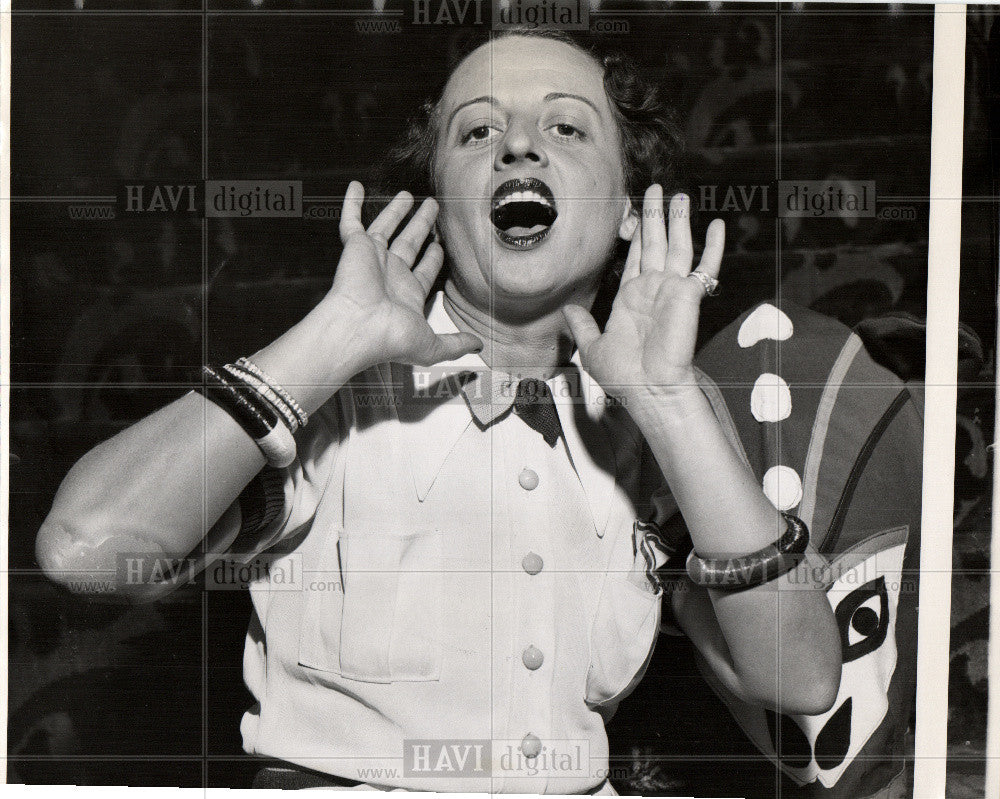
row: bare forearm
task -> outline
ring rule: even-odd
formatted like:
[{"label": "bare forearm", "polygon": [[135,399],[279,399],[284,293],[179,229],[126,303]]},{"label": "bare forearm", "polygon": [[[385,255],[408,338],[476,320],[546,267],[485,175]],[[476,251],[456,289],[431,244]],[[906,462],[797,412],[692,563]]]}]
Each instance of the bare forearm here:
[{"label": "bare forearm", "polygon": [[[116,557],[125,552],[139,552],[172,558],[184,557],[196,549],[253,477],[265,466],[265,459],[255,442],[225,410],[192,392],[147,417],[90,451],[71,469],[59,489],[52,508],[39,533],[36,549],[40,563],[53,579],[64,581],[115,569]],[[316,363],[317,339],[335,334],[325,314],[313,313],[255,356],[263,367],[276,373],[274,378],[293,385],[308,411],[314,411],[360,368],[354,359],[345,356],[343,364]],[[227,546],[225,531],[218,531],[213,546]]]},{"label": "bare forearm", "polygon": [[[650,394],[631,401],[630,408],[653,451],[688,526],[697,554],[707,558],[732,558],[752,553],[772,543],[785,531],[785,522],[727,440],[705,397],[693,384],[689,392],[660,396]],[[726,647],[723,651],[746,696],[767,704],[785,702],[815,709],[834,699],[839,672],[839,634],[822,586],[808,581],[799,581],[790,574],[755,588],[736,592],[713,590],[707,593]],[[703,625],[705,608],[686,613],[685,598],[679,602],[681,624]],[[701,636],[705,643],[712,643],[711,637]]]},{"label": "bare forearm", "polygon": [[192,551],[265,461],[253,441],[227,413],[193,392],[179,399],[91,450],[70,470],[59,489],[52,508],[41,529],[37,545],[39,561],[55,580],[78,569],[88,571],[114,568],[116,555],[126,552],[141,552],[179,558]]},{"label": "bare forearm", "polygon": [[[253,439],[225,411],[196,395],[187,395],[89,452],[69,473],[38,536],[36,549],[40,565],[56,580],[77,571],[113,570],[117,555],[128,550],[184,558],[212,531],[206,546],[223,546],[235,536],[236,513],[224,514],[266,461]],[[401,191],[366,230],[360,221],[364,187],[352,181],[345,196],[339,234],[344,247],[331,290],[303,320],[252,358],[258,367],[290,393],[308,414],[317,410],[349,379],[372,364],[390,361],[431,364],[483,348],[481,340],[467,332],[438,336],[424,318],[423,305],[443,262],[443,249],[436,243],[428,244],[419,262],[413,262],[432,229],[438,205],[427,198],[397,236],[395,232],[414,203],[411,195]],[[212,529],[220,518],[225,529]]]},{"label": "bare forearm", "polygon": [[[362,324],[356,321],[348,305],[328,296],[304,319],[266,347],[253,355],[251,360],[272,378],[290,392],[307,413],[312,413],[321,406],[352,377],[364,369],[382,360],[382,356]],[[317,357],[322,353],[335,353],[334,357]]]}]

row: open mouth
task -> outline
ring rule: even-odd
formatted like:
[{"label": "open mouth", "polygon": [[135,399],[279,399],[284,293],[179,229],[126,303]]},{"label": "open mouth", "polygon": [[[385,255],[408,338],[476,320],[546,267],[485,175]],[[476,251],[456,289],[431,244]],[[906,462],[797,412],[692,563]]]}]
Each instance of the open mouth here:
[{"label": "open mouth", "polygon": [[493,194],[490,217],[500,241],[509,246],[520,249],[530,248],[541,242],[548,234],[558,215],[553,194],[544,182],[535,178],[521,178],[507,181],[500,185]]}]

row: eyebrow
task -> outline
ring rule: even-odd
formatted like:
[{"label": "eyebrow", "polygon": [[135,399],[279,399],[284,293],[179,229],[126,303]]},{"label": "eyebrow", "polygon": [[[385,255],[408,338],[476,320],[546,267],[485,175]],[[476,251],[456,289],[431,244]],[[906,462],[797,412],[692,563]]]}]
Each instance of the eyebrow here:
[{"label": "eyebrow", "polygon": [[[598,117],[602,117],[601,112],[593,102],[587,98],[583,96],[571,93],[561,92],[551,92],[542,99],[546,102],[548,102],[560,99],[573,99],[584,103],[594,110]],[[475,104],[484,102],[494,106],[500,105],[497,99],[492,96],[481,96],[466,101],[455,107],[448,117],[447,126],[450,127],[457,113],[466,107]]]},{"label": "eyebrow", "polygon": [[546,102],[554,100],[567,98],[576,100],[584,103],[592,108],[599,118],[602,116],[600,111],[592,101],[583,96],[571,93],[559,92],[553,92],[546,95],[544,99]]},{"label": "eyebrow", "polygon": [[450,127],[457,113],[464,108],[471,105],[484,102],[497,107],[499,103],[494,96],[480,96],[464,102],[455,107],[448,118],[447,126]]}]

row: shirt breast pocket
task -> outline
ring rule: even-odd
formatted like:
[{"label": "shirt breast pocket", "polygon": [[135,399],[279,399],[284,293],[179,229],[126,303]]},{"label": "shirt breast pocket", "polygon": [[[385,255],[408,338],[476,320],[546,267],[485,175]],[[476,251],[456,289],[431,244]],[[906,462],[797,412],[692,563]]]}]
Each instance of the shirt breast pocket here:
[{"label": "shirt breast pocket", "polygon": [[[307,580],[299,640],[299,665],[333,673],[350,680],[377,683],[404,681],[434,681],[440,679],[442,648],[442,536],[439,530],[388,532],[381,530],[351,530],[325,548],[320,569],[322,579]],[[322,592],[309,587],[323,585]]]}]

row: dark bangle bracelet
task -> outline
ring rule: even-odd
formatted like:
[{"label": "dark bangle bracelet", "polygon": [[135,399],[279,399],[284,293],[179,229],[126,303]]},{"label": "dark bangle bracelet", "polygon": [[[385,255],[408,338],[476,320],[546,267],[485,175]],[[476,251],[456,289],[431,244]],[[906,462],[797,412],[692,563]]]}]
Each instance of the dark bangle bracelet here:
[{"label": "dark bangle bracelet", "polygon": [[764,584],[794,569],[800,562],[809,542],[809,532],[807,527],[798,517],[782,512],[788,529],[777,541],[753,553],[732,559],[703,559],[692,550],[686,562],[686,569],[689,577],[696,585],[726,590],[740,590]]},{"label": "dark bangle bracelet", "polygon": [[279,422],[279,414],[253,388],[243,383],[227,379],[225,372],[218,370],[211,366],[204,366],[203,370],[207,379],[232,396],[241,406],[253,413],[254,417],[260,417],[264,422],[269,433]]},{"label": "dark bangle bracelet", "polygon": [[227,411],[255,441],[264,438],[278,423],[277,414],[271,409],[255,403],[242,392],[239,387],[226,380],[212,367],[207,365],[202,368],[205,381],[203,395]]},{"label": "dark bangle bracelet", "polygon": [[216,385],[207,382],[204,386],[197,386],[194,390],[225,411],[237,422],[247,435],[255,440],[267,434],[266,425],[262,417],[242,406],[237,399],[228,392]]},{"label": "dark bangle bracelet", "polygon": [[252,387],[242,382],[231,382],[219,371],[207,365],[202,367],[205,383],[199,392],[229,413],[256,443],[271,466],[283,467],[292,463],[296,456],[296,444],[290,430],[267,400]]}]

